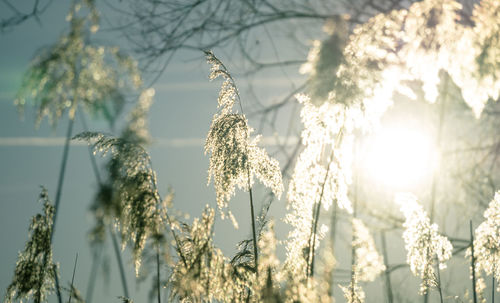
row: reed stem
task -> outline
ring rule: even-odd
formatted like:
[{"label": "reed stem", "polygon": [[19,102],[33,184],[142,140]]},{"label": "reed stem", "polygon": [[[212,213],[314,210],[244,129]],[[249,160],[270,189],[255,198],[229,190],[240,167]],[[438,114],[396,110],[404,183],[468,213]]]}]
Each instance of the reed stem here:
[{"label": "reed stem", "polygon": [[255,221],[254,208],[252,190],[250,186],[250,178],[249,181],[249,197],[250,201],[251,217],[252,228],[253,240],[254,261],[255,267],[255,271],[258,278],[258,252],[257,241],[256,230]]},{"label": "reed stem", "polygon": [[60,204],[63,185],[66,168],[69,152],[70,143],[71,139],[72,131],[74,123],[74,117],[70,117],[65,140],[65,144],[64,146],[62,160],[60,168],[55,199],[54,211],[53,222],[51,237],[51,243],[53,243],[53,236],[55,231],[55,227],[57,222],[57,217],[59,209]]},{"label": "reed stem", "polygon": [[385,283],[388,302],[389,303],[393,303],[393,299],[392,286],[390,278],[389,264],[388,260],[387,247],[386,240],[385,231],[381,231],[381,239],[383,256],[384,260],[384,264],[386,268],[385,271]]},{"label": "reed stem", "polygon": [[[114,250],[115,254],[118,264],[121,276],[122,287],[125,295],[125,297],[129,298],[128,289],[125,276],[123,263],[118,245],[115,234],[110,225],[109,230],[113,243]],[[94,175],[99,186],[103,185],[99,170],[97,164],[94,153],[89,145],[88,149],[89,157],[93,169]],[[88,127],[84,116],[80,111],[79,114],[80,118],[84,131],[88,131]],[[88,292],[86,297],[91,298],[93,293],[94,287],[94,281],[92,281],[92,287],[89,287],[90,295]],[[95,273],[94,269],[92,269],[91,274],[90,280]],[[90,303],[90,301],[87,302]]]},{"label": "reed stem", "polygon": [[76,269],[78,258],[78,252],[76,255],[72,277],[70,289],[70,291],[68,303],[71,303],[72,296],[74,288],[74,281]]},{"label": "reed stem", "polygon": [[472,280],[473,299],[473,303],[477,303],[476,283],[475,266],[474,244],[474,240],[472,224],[472,220],[470,220],[470,235],[471,255],[471,260]]},{"label": "reed stem", "polygon": [[109,230],[112,240],[114,249],[116,257],[117,257],[117,261],[119,268],[120,274],[123,290],[125,297],[130,298],[129,295],[126,278],[122,260],[121,256],[120,251],[116,237],[116,236],[113,230],[110,225]]},{"label": "reed stem", "polygon": [[100,260],[102,252],[102,247],[100,246],[94,251],[92,259],[91,271],[88,280],[86,293],[85,299],[86,297],[86,303],[91,303],[94,290],[94,288],[96,280],[96,274]]},{"label": "reed stem", "polygon": [[437,260],[436,265],[437,278],[438,286],[437,286],[440,297],[440,303],[443,303],[443,298],[441,284],[440,273],[439,264],[439,260]]},{"label": "reed stem", "polygon": [[157,244],[156,250],[157,276],[157,295],[158,303],[161,303],[161,295],[160,278],[160,265],[159,248],[159,244]]}]

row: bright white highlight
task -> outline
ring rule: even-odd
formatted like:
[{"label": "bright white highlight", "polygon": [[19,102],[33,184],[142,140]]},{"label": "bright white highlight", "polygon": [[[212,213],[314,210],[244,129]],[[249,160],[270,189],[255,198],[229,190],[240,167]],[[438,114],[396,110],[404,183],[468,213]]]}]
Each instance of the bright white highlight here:
[{"label": "bright white highlight", "polygon": [[422,132],[413,129],[399,128],[382,128],[375,134],[368,139],[364,146],[363,153],[364,164],[363,165],[367,175],[377,183],[397,190],[411,188],[422,182],[425,178],[430,176],[436,165],[436,152],[430,136]]}]

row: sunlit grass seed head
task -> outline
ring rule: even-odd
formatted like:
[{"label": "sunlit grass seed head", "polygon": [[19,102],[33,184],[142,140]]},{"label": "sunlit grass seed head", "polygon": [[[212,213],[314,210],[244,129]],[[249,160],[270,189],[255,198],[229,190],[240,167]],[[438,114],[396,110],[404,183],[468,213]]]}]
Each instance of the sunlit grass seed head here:
[{"label": "sunlit grass seed head", "polygon": [[257,146],[260,137],[250,138],[253,129],[249,127],[246,117],[242,114],[234,113],[232,108],[236,102],[241,102],[233,79],[222,63],[210,52],[206,52],[207,62],[212,65],[210,79],[214,79],[218,77],[223,77],[224,81],[219,94],[218,103],[220,111],[214,115],[205,145],[205,152],[210,154],[208,183],[213,179],[218,207],[222,210],[227,208],[229,200],[235,193],[235,187],[248,191],[252,187],[255,176],[266,186],[270,188],[274,194],[279,199],[283,190],[282,179],[278,161],[268,156],[265,150]]},{"label": "sunlit grass seed head", "polygon": [[[120,147],[118,152],[108,159],[106,166],[107,172],[107,179],[100,184],[92,209],[96,220],[96,224],[91,232],[91,242],[100,243],[104,241],[106,233],[106,226],[113,224],[115,220],[121,216],[124,212],[122,200],[120,196],[121,188],[121,181],[126,174],[133,174],[140,158],[147,159],[141,146],[149,143],[151,139],[147,126],[147,117],[154,93],[154,89],[145,89],[140,95],[136,105],[130,112],[128,116],[127,123],[120,137],[123,142],[128,142],[129,144],[124,144]],[[146,168],[148,163],[143,163],[143,168]],[[131,163],[132,167],[128,168]]]},{"label": "sunlit grass seed head", "polygon": [[201,218],[195,218],[191,225],[185,224],[182,225],[182,233],[179,235],[180,247],[176,247],[185,258],[178,260],[173,269],[173,273],[170,280],[172,287],[171,300],[178,299],[182,302],[209,302],[213,301],[222,302],[243,302],[247,297],[247,292],[250,284],[246,282],[247,275],[232,266],[228,259],[224,256],[221,250],[216,247],[213,242],[213,227],[215,216],[215,211],[207,206],[202,214]]},{"label": "sunlit grass seed head", "polygon": [[153,98],[155,94],[155,90],[153,88],[149,88],[142,91],[139,96],[136,106],[132,109],[127,118],[127,124],[125,128],[122,132],[121,137],[125,140],[129,142],[133,142],[140,145],[145,145],[151,143],[151,137],[149,133],[148,126],[148,117],[149,111],[153,102]]},{"label": "sunlit grass seed head", "polygon": [[352,207],[348,194],[348,189],[351,182],[352,173],[351,169],[352,161],[352,143],[350,131],[353,130],[352,118],[347,107],[343,104],[325,102],[319,106],[312,104],[308,96],[300,94],[295,96],[303,106],[300,114],[304,127],[301,137],[304,147],[297,160],[287,193],[288,201],[287,207],[289,211],[284,220],[293,227],[288,236],[287,245],[287,257],[286,266],[297,275],[305,273],[307,266],[306,261],[311,251],[311,236],[316,238],[314,250],[318,246],[322,237],[321,233],[314,234],[311,232],[313,224],[313,210],[316,204],[320,204],[321,208],[328,210],[334,202],[342,209],[352,213]]},{"label": "sunlit grass seed head", "polygon": [[121,235],[123,248],[129,242],[132,246],[132,252],[135,264],[136,275],[140,269],[141,255],[148,239],[156,240],[159,232],[164,229],[166,210],[157,190],[156,181],[156,174],[152,169],[149,155],[143,147],[136,143],[127,141],[121,138],[116,138],[97,133],[84,132],[78,135],[74,139],[83,140],[93,144],[94,152],[99,152],[104,155],[110,152],[111,156],[110,162],[111,164],[109,189],[112,200],[106,216],[118,227]]},{"label": "sunlit grass seed head", "polygon": [[405,242],[405,247],[407,251],[407,261],[413,274],[422,279],[420,287],[420,293],[425,294],[429,288],[437,286],[435,267],[437,258],[439,269],[447,268],[445,262],[451,258],[453,248],[451,242],[445,237],[439,234],[437,224],[431,224],[427,214],[419,203],[414,195],[405,193],[401,193],[396,196],[396,201],[400,206],[405,218],[403,238]]},{"label": "sunlit grass seed head", "polygon": [[276,250],[278,242],[274,230],[274,222],[270,222],[266,227],[266,229],[262,232],[258,242],[260,254],[258,267],[259,275],[259,279],[257,282],[258,294],[263,302],[276,302],[272,300],[279,300],[279,283],[284,278],[280,270],[280,262],[276,254]]},{"label": "sunlit grass seed head", "polygon": [[350,285],[346,286],[339,285],[343,293],[344,297],[348,303],[361,303],[365,302],[366,295],[363,289],[355,279],[354,279],[348,284]]},{"label": "sunlit grass seed head", "polygon": [[[18,93],[15,102],[20,112],[24,111],[27,100],[32,99],[36,110],[36,122],[37,126],[46,115],[50,123],[54,128],[62,116],[67,113],[72,120],[79,105],[89,113],[103,117],[112,123],[124,106],[126,95],[123,90],[129,85],[138,88],[143,84],[135,60],[119,51],[117,47],[111,47],[94,45],[89,42],[89,35],[98,29],[98,15],[94,5],[94,1],[82,1],[73,5],[67,19],[70,24],[70,29],[53,45],[43,50],[31,63],[30,67],[24,76],[22,86]],[[82,4],[88,7],[88,13],[83,15],[78,13]]]},{"label": "sunlit grass seed head", "polygon": [[54,274],[57,268],[52,259],[52,248],[51,237],[53,225],[54,207],[51,203],[46,189],[42,188],[40,195],[40,200],[43,204],[43,213],[37,215],[32,217],[29,229],[29,239],[26,244],[24,251],[20,252],[17,261],[13,279],[6,292],[5,302],[8,303],[32,297],[35,303],[46,302],[47,296],[54,291],[55,278]]},{"label": "sunlit grass seed head", "polygon": [[365,224],[360,219],[354,218],[352,220],[353,236],[352,246],[354,250],[354,258],[355,262],[352,266],[351,280],[348,286],[339,285],[343,292],[347,302],[358,303],[364,302],[366,296],[363,289],[359,283],[364,282],[374,281],[378,275],[386,269],[382,256],[377,252],[373,238]]},{"label": "sunlit grass seed head", "polygon": [[[485,221],[479,225],[475,231],[474,248],[474,255],[476,262],[476,273],[480,274],[483,272],[487,275],[494,276],[497,281],[500,281],[500,191],[497,191],[493,199],[484,213]],[[497,291],[500,291],[500,285],[497,284]]]},{"label": "sunlit grass seed head", "polygon": [[374,281],[377,276],[386,269],[384,263],[382,256],[377,252],[375,244],[369,230],[363,222],[359,219],[353,218],[352,222],[354,237],[352,245],[353,245],[355,252],[355,259],[356,261],[355,268],[358,281]]}]

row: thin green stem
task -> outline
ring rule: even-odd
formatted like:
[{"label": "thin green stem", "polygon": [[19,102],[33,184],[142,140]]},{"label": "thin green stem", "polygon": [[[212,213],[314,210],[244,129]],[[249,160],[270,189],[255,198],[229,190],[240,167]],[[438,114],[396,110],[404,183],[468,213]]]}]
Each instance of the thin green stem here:
[{"label": "thin green stem", "polygon": [[474,238],[472,224],[472,220],[470,220],[470,236],[471,256],[471,261],[472,281],[473,299],[473,303],[477,303],[476,283],[475,266],[474,244]]},{"label": "thin green stem", "polygon": [[335,157],[333,148],[330,155],[330,160],[328,163],[328,165],[322,185],[320,195],[318,201],[314,204],[312,221],[311,230],[309,238],[308,258],[306,268],[307,277],[312,277],[314,274],[314,265],[315,249],[316,241],[317,227],[319,219],[320,211],[324,193],[325,185],[328,179],[330,171],[331,163]]},{"label": "thin green stem", "polygon": [[129,298],[129,294],[127,284],[125,273],[121,256],[119,246],[117,241],[116,236],[113,230],[110,225],[109,230],[111,236],[114,249],[116,257],[117,257],[117,261],[119,268],[122,285],[125,297]]},{"label": "thin green stem", "polygon": [[160,263],[159,244],[157,244],[156,250],[157,276],[157,295],[158,303],[161,303],[161,299],[160,274]]},{"label": "thin green stem", "polygon": [[[355,231],[354,226],[354,221],[357,217],[358,205],[358,200],[359,184],[358,180],[359,174],[359,169],[356,164],[355,170],[356,174],[354,176],[354,182],[353,201],[353,209],[351,223],[352,228],[351,257],[351,288],[350,286],[351,294],[351,298],[355,298],[355,284],[357,283],[356,252],[356,248],[354,244],[356,239]],[[358,161],[359,141],[356,139],[354,147],[355,162],[357,165]]]},{"label": "thin green stem", "polygon": [[[355,298],[354,290],[355,292],[356,274],[356,267],[355,269],[356,261],[356,248],[354,245],[355,240],[354,227],[354,221],[352,221],[352,230],[351,251],[351,282],[350,286],[351,298]],[[355,219],[357,214],[357,191],[356,189],[357,187],[355,183],[355,188],[353,206],[353,210],[352,219]]]},{"label": "thin green stem", "polygon": [[[441,99],[441,103],[439,115],[438,127],[436,141],[436,147],[440,158],[441,156],[441,149],[443,133],[444,124],[445,116],[445,111],[447,98],[448,78],[450,76],[445,76],[444,84],[444,91],[442,92],[443,96]],[[436,199],[436,195],[438,184],[438,171],[436,168],[433,173],[433,177],[431,191],[430,219],[431,223],[434,221],[435,209]]]},{"label": "thin green stem", "polygon": [[[174,238],[176,245],[177,251],[186,269],[188,268],[188,265],[187,260],[182,251],[181,247],[180,242],[175,232],[173,223],[168,214],[169,213],[165,213],[168,225],[170,226],[170,230]],[[154,188],[155,192],[158,193],[158,188],[156,182],[156,178],[154,178],[152,183]],[[153,167],[151,159],[148,155],[148,162],[151,169],[154,172]],[[155,195],[155,199],[156,205],[160,205],[159,196]]]},{"label": "thin green stem", "polygon": [[495,272],[493,272],[492,277],[492,303],[496,302],[495,301],[494,297],[495,299]]},{"label": "thin green stem", "polygon": [[57,222],[57,217],[59,209],[60,204],[63,185],[66,168],[68,157],[71,138],[74,121],[74,117],[70,117],[69,120],[66,136],[61,165],[58,179],[57,188],[55,199],[54,214],[53,220],[53,224],[51,236],[51,243],[53,243],[53,236],[55,231],[55,227]]},{"label": "thin green stem", "polygon": [[94,288],[96,280],[96,274],[100,260],[102,252],[102,246],[98,246],[100,247],[96,248],[93,254],[92,260],[91,271],[89,276],[85,298],[87,303],[91,303],[94,290]]},{"label": "thin green stem", "polygon": [[437,286],[440,297],[440,303],[443,303],[443,299],[441,283],[440,273],[439,264],[439,260],[437,260],[436,265],[437,279],[438,284]]},{"label": "thin green stem", "polygon": [[[101,178],[98,167],[93,150],[92,146],[88,144],[87,150],[88,148],[89,156],[94,174],[94,175],[99,186],[103,185],[102,184]],[[78,111],[79,117],[83,127],[83,130],[87,132],[88,128],[85,117],[81,111]]]},{"label": "thin green stem", "polygon": [[59,278],[57,271],[56,265],[54,264],[53,268],[55,280],[56,288],[56,294],[58,299],[58,303],[62,303],[62,297],[60,289]]},{"label": "thin green stem", "polygon": [[[330,233],[330,247],[332,254],[333,257],[335,253],[335,240],[336,234],[337,212],[337,201],[334,201],[330,225],[331,230]],[[334,276],[334,271],[332,267],[332,269],[329,278],[330,278],[328,288],[328,293],[329,297],[334,298],[334,277],[332,277],[332,275]]]},{"label": "thin green stem", "polygon": [[319,202],[316,205],[316,207],[313,221],[313,223],[314,221],[312,233],[311,231],[312,237],[311,251],[310,260],[311,258],[309,269],[308,276],[312,277],[314,274],[315,249],[316,243],[317,227],[319,219],[320,212],[324,186],[323,186]]},{"label": "thin green stem", "polygon": [[255,221],[254,208],[252,190],[250,186],[250,181],[249,184],[249,196],[250,200],[251,218],[252,227],[253,241],[254,261],[255,267],[255,271],[258,278],[258,252],[257,241],[256,230]]},{"label": "thin green stem", "polygon": [[72,296],[74,288],[74,281],[76,269],[78,257],[78,252],[76,255],[72,277],[70,289],[69,299],[68,303],[71,303]]},{"label": "thin green stem", "polygon": [[[440,101],[441,101],[439,116],[438,127],[436,141],[436,148],[438,152],[439,157],[441,157],[441,149],[445,114],[445,108],[447,97],[446,92],[448,85],[448,76],[445,76],[444,89],[443,96]],[[430,211],[430,220],[431,224],[434,220],[436,199],[438,184],[438,171],[434,169],[431,188]],[[428,303],[429,292],[426,292],[424,296],[424,303]]]},{"label": "thin green stem", "polygon": [[383,256],[384,260],[385,270],[385,282],[387,297],[388,303],[393,303],[393,299],[392,286],[390,278],[389,264],[388,260],[387,247],[386,240],[385,231],[381,231],[381,239]]},{"label": "thin green stem", "polygon": [[[115,255],[117,260],[121,275],[122,286],[124,293],[127,298],[129,297],[128,293],[128,289],[124,272],[124,268],[120,250],[119,249],[115,234],[110,225],[109,230],[112,238]],[[102,181],[94,154],[90,145],[88,148],[89,158],[91,162],[95,178],[99,186],[103,185]],[[84,131],[88,131],[88,127],[84,115],[79,111],[80,118]],[[92,281],[92,287],[87,290],[92,291],[86,295],[89,298],[91,298],[93,293],[94,287],[94,281]],[[96,271],[92,270],[90,280],[94,276]]]}]

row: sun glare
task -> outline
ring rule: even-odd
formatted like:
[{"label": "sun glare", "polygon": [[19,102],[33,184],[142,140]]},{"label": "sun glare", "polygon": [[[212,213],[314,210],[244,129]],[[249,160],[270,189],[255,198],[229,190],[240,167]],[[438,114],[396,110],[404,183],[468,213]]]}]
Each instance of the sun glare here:
[{"label": "sun glare", "polygon": [[365,142],[363,150],[364,167],[367,175],[375,181],[375,183],[395,189],[407,189],[412,188],[418,185],[428,177],[430,177],[432,172],[436,165],[436,152],[430,136],[426,134],[413,129],[399,128],[382,128]]}]

